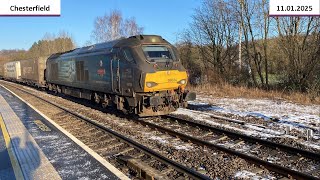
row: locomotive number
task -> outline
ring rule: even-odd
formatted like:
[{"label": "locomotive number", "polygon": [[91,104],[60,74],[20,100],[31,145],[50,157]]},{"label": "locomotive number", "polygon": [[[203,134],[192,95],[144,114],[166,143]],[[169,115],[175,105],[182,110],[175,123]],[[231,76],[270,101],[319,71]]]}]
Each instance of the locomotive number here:
[{"label": "locomotive number", "polygon": [[168,79],[168,82],[177,82],[177,79],[173,79],[175,78],[171,79]]}]

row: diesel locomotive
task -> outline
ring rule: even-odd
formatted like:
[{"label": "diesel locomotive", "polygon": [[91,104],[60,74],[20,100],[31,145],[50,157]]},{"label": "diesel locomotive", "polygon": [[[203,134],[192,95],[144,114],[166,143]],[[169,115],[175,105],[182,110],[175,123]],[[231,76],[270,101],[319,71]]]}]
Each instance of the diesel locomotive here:
[{"label": "diesel locomotive", "polygon": [[[160,36],[154,35],[138,35],[127,38],[123,38],[116,40],[76,49],[66,52],[54,54],[46,59],[45,69],[40,60],[37,61],[40,70],[37,70],[38,78],[35,82],[40,85],[44,85],[49,90],[65,94],[76,97],[95,101],[104,107],[113,106],[126,113],[132,113],[141,117],[146,116],[164,115],[176,110],[179,107],[187,107],[187,101],[195,99],[195,93],[189,92],[185,89],[188,78],[187,72],[181,63],[176,48]],[[23,70],[25,62],[20,62],[21,69]],[[27,72],[30,68],[25,68]],[[42,74],[40,69],[44,69]]]}]

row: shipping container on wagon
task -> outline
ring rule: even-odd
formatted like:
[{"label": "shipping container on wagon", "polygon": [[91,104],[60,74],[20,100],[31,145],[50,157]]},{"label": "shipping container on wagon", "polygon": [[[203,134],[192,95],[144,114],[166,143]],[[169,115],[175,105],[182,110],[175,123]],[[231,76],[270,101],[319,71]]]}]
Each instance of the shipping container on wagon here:
[{"label": "shipping container on wagon", "polygon": [[20,62],[18,61],[12,61],[14,62],[9,62],[5,63],[4,68],[4,78],[7,79],[15,81],[19,81],[21,79],[21,75]]},{"label": "shipping container on wagon", "polygon": [[22,60],[20,61],[21,65],[21,81],[30,85],[41,87],[45,87],[45,83],[44,72],[46,68],[46,63],[47,57],[38,57],[40,58],[36,58],[28,60]]},{"label": "shipping container on wagon", "polygon": [[4,75],[4,66],[5,62],[4,61],[0,61],[0,79],[3,79]]}]

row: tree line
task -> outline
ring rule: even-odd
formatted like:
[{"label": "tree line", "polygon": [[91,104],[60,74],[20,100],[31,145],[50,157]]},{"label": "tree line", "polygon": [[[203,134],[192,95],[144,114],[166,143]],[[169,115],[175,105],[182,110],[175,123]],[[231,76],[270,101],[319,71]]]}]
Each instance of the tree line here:
[{"label": "tree line", "polygon": [[312,91],[320,95],[320,17],[270,17],[268,13],[269,9],[269,2],[266,0],[203,0],[201,6],[195,9],[190,27],[180,35],[180,41],[177,45],[179,50],[181,59],[190,72],[192,82],[196,84],[203,83],[219,83],[224,82],[268,89],[292,90],[306,92]]},{"label": "tree line", "polygon": [[36,42],[34,42],[32,46],[27,50],[1,50],[0,53],[0,61],[9,61],[22,60],[26,60],[44,56],[50,56],[51,54],[63,52],[71,50],[75,48],[75,45],[73,40],[69,34],[63,31],[56,35],[48,33],[46,33],[42,39]]}]

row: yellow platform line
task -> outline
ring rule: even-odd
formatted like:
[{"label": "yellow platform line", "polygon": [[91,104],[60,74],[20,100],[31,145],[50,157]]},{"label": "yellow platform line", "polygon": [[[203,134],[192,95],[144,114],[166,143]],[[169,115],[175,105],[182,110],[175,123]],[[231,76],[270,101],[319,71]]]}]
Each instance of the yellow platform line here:
[{"label": "yellow platform line", "polygon": [[3,120],[2,114],[0,112],[0,124],[1,128],[4,138],[6,146],[10,159],[14,172],[15,176],[17,180],[23,180],[24,178],[23,174],[17,159],[15,155],[14,150],[12,147],[11,140],[6,128],[5,124]]}]

